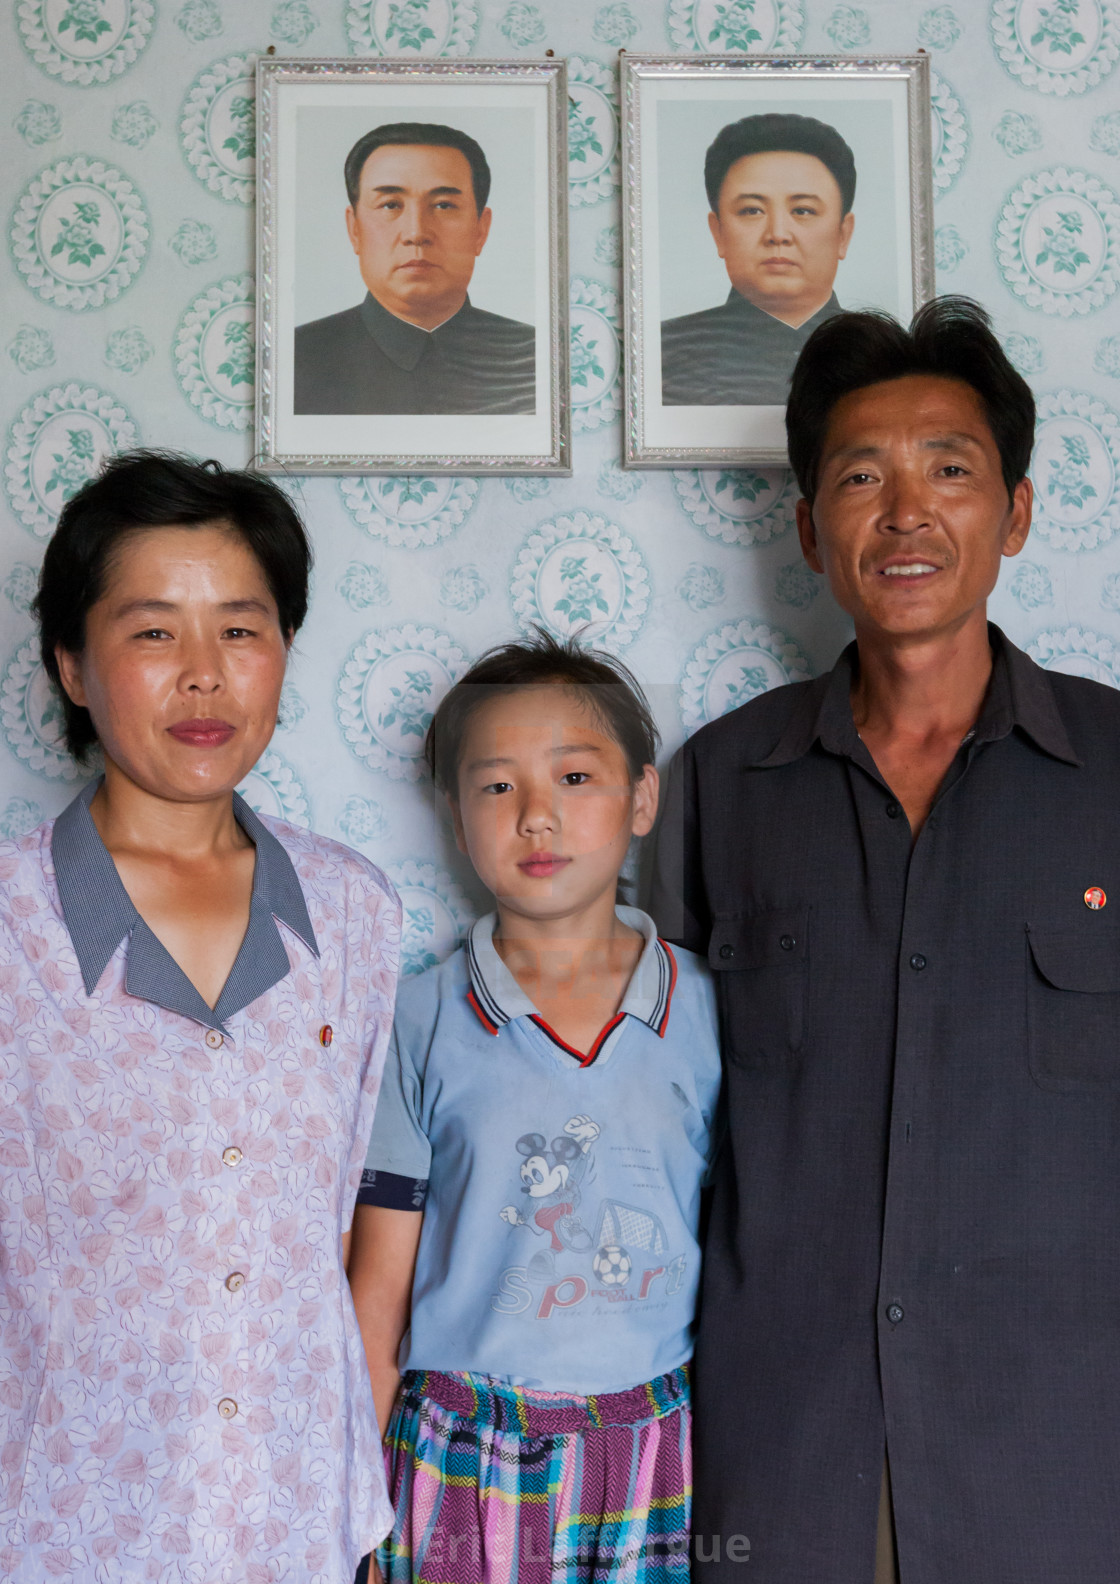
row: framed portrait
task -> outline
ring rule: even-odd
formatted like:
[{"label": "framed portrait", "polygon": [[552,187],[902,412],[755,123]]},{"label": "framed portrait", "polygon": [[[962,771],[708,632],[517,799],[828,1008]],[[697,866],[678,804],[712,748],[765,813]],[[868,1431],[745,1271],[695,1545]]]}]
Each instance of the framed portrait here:
[{"label": "framed portrait", "polygon": [[301,473],[569,473],[570,463],[566,232],[567,92],[564,62],[265,58],[258,62],[257,465],[265,470]]},{"label": "framed portrait", "polygon": [[786,463],[784,411],[789,378],[801,348],[817,325],[841,309],[876,308],[906,321],[933,293],[929,70],[926,56],[855,58],[622,56],[626,380],[625,465],[632,467],[697,467]]}]

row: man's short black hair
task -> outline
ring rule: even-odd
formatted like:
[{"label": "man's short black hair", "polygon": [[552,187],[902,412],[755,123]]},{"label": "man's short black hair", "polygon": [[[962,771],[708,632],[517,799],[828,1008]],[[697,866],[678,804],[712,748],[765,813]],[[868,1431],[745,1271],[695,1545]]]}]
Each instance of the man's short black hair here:
[{"label": "man's short black hair", "polygon": [[561,641],[539,626],[529,640],[496,646],[483,654],[441,700],[428,729],[423,749],[437,789],[457,797],[461,753],[469,721],[477,709],[493,697],[509,694],[524,686],[559,685],[576,694],[601,727],[622,748],[632,782],[641,778],[645,765],[654,763],[661,738],[647,700],[631,671],[612,654],[582,647],[576,638]]},{"label": "man's short black hair", "polygon": [[830,414],[843,397],[865,387],[911,375],[934,375],[965,382],[977,393],[1000,456],[1002,475],[1010,497],[1028,471],[1034,441],[1035,401],[1029,385],[1013,367],[992,330],[990,316],[975,302],[963,296],[944,296],[931,300],[916,313],[908,330],[884,311],[842,312],[827,320],[810,335],[794,367],[786,413],[787,444],[791,463],[803,497],[814,500]]},{"label": "man's short black hair", "polygon": [[282,631],[289,639],[301,626],[307,611],[311,548],[300,517],[281,488],[260,474],[225,469],[218,461],[201,461],[171,452],[140,450],[113,456],[92,479],[65,504],[46,550],[33,611],[38,623],[42,662],[62,704],[66,747],[80,762],[98,738],[88,711],[70,700],[61,685],[55,647],[78,655],[84,649],[87,612],[104,594],[113,563],[128,538],[152,529],[227,524],[255,555],[277,607]]},{"label": "man's short black hair", "polygon": [[851,148],[834,127],[812,117],[790,113],[768,113],[748,116],[724,127],[707,150],[704,175],[710,210],[718,214],[720,191],[730,167],[739,159],[751,155],[774,152],[795,152],[814,156],[824,164],[835,178],[840,190],[843,216],[851,210],[856,190],[856,168]]},{"label": "man's short black hair", "polygon": [[355,207],[359,198],[361,173],[367,159],[377,148],[387,145],[401,146],[422,145],[454,148],[463,153],[471,169],[473,194],[478,214],[486,207],[491,185],[491,171],[482,149],[475,139],[460,130],[441,124],[403,122],[383,125],[363,135],[354,145],[347,156],[344,167],[345,183],[350,206]]}]

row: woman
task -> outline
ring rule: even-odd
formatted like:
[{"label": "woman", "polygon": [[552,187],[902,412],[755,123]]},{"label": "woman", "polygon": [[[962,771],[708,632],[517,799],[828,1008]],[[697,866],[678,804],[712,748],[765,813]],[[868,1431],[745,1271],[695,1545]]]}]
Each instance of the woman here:
[{"label": "woman", "polygon": [[254,814],[234,792],[273,734],[289,648],[306,612],[310,546],[287,498],[266,479],[158,453],[120,456],[66,505],[46,553],[36,608],[45,667],[60,692],[68,746],[81,759],[98,743],[105,769],[56,820],[0,848],[0,1576],[22,1584],[44,1580],[340,1584],[391,1526],[370,1388],[342,1261],[392,1015],[400,920],[398,900],[377,868],[335,842]]}]

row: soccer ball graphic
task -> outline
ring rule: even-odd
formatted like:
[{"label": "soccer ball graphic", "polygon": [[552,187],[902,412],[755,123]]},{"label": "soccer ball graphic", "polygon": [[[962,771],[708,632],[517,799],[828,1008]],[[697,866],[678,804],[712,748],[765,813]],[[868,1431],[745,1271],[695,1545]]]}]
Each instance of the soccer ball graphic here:
[{"label": "soccer ball graphic", "polygon": [[629,1252],[622,1246],[615,1244],[605,1244],[598,1249],[593,1259],[593,1269],[597,1277],[604,1285],[622,1287],[628,1283],[632,1269],[632,1261]]}]

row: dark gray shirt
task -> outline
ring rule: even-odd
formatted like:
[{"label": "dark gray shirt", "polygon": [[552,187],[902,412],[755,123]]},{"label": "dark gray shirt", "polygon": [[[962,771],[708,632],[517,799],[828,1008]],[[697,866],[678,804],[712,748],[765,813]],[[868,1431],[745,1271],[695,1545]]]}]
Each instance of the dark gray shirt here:
[{"label": "dark gray shirt", "polygon": [[[995,665],[980,719],[954,759],[914,848],[906,818],[856,732],[850,707],[855,645],[826,677],[771,692],[698,732],[679,755],[659,845],[658,923],[666,935],[707,956],[717,979],[729,1125],[716,1173],[695,1361],[695,1529],[704,1577],[743,1580],[726,1546],[736,1534],[749,1539],[751,1584],[870,1584],[884,1446],[888,1451],[904,1584],[1115,1584],[1120,1568],[1120,692],[1091,681],[1043,671],[992,628]],[[1105,892],[1103,908],[1085,904],[1090,887]]]},{"label": "dark gray shirt", "polygon": [[841,311],[835,295],[808,320],[796,329],[758,308],[732,288],[724,305],[662,322],[661,329],[663,405],[785,405],[788,395],[790,377],[803,345],[818,326]]},{"label": "dark gray shirt", "polygon": [[215,1029],[282,980],[290,971],[289,959],[275,921],[281,918],[318,957],[317,943],[300,883],[288,853],[237,793],[233,799],[235,819],[256,847],[248,929],[216,1005],[212,1010],[170,954],[139,915],[96,828],[88,808],[101,784],[100,778],[88,784],[54,822],[51,852],[64,920],[75,951],[87,995],[92,995],[105,969],[126,935],[129,939],[126,988],[129,993]]},{"label": "dark gray shirt", "polygon": [[531,414],[536,411],[534,327],[474,307],[469,300],[450,320],[429,332],[390,314],[369,292],[360,306],[300,326],[295,330],[294,411],[299,414]]}]

